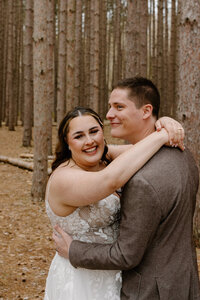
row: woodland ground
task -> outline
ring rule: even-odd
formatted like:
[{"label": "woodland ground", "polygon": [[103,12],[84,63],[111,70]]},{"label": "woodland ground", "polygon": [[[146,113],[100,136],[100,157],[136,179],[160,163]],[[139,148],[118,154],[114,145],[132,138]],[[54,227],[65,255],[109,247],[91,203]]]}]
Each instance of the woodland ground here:
[{"label": "woodland ground", "polygon": [[[1,228],[0,233],[0,300],[30,300],[43,299],[44,294],[45,282],[50,263],[55,253],[54,244],[51,237],[52,233],[50,224],[45,212],[44,202],[36,203],[32,202],[30,193],[31,189],[32,172],[4,163],[0,163],[0,224]],[[11,132],[4,126],[0,128],[0,155],[4,155],[15,158],[19,158],[21,153],[33,153],[33,147],[26,148],[21,146],[22,142],[22,135],[23,131],[22,127],[18,126],[15,131]],[[197,248],[199,270],[200,272],[200,250]],[[55,128],[53,128],[53,143],[55,146]]]}]

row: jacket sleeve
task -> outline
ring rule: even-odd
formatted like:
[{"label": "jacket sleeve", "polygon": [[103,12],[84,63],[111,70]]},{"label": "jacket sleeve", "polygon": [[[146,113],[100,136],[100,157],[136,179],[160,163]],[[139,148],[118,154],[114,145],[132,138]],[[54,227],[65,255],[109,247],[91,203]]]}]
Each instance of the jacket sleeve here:
[{"label": "jacket sleeve", "polygon": [[155,234],[161,219],[162,214],[161,213],[160,202],[156,192],[149,182],[142,178],[136,175],[129,180],[124,189],[121,201],[121,218],[118,239],[112,244],[108,244],[86,243],[78,241],[73,241],[70,247],[69,256],[70,261],[74,267],[80,267],[90,269],[106,269],[127,270],[136,267],[140,262],[146,250],[150,244]]}]

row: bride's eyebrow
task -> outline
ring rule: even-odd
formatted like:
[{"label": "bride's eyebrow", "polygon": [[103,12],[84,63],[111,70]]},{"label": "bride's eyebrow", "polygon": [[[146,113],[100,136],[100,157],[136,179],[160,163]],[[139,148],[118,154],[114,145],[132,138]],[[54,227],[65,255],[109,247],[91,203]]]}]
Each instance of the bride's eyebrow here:
[{"label": "bride's eyebrow", "polygon": [[76,136],[75,135],[83,133],[83,131],[78,131],[74,133],[73,132],[72,136]]},{"label": "bride's eyebrow", "polygon": [[95,126],[91,128],[88,130],[90,131],[94,129],[98,129],[98,126]]}]

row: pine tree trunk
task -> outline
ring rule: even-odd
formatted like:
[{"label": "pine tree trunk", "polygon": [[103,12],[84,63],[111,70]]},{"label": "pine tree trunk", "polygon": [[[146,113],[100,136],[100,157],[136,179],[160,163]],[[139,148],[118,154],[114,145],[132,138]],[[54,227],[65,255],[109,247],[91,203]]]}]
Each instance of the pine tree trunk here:
[{"label": "pine tree trunk", "polygon": [[91,23],[90,17],[91,19],[90,10],[90,0],[85,0],[85,20],[84,41],[85,39],[84,45],[85,43],[84,52],[84,88],[85,86],[84,92],[84,96],[85,100],[83,104],[82,102],[82,105],[89,105],[90,95],[90,47],[91,43],[90,28],[91,30],[90,21]]},{"label": "pine tree trunk", "polygon": [[125,70],[126,77],[131,77],[135,76],[137,72],[136,69],[136,64],[137,66],[136,59],[136,50],[137,48],[136,43],[138,42],[137,25],[135,21],[135,17],[137,13],[136,7],[137,1],[134,1],[128,0],[127,15],[126,37],[126,47],[125,51],[126,61],[126,72]]},{"label": "pine tree trunk", "polygon": [[113,78],[112,71],[112,62],[113,44],[112,32],[113,30],[113,17],[111,16],[108,20],[108,25],[107,38],[106,43],[107,41],[107,56],[106,61],[107,59],[106,74],[106,79],[108,87],[108,92],[109,94],[112,89],[112,76]]},{"label": "pine tree trunk", "polygon": [[169,62],[168,57],[168,2],[169,1],[165,0],[165,15],[164,26],[165,24],[164,30],[165,34],[164,35],[164,63],[163,67],[164,71],[163,78],[163,106],[163,114],[169,116],[170,112],[170,104],[171,104],[170,100],[168,96],[168,60]]},{"label": "pine tree trunk", "polygon": [[66,86],[66,105],[67,111],[71,110],[74,106],[74,74],[75,70],[74,69],[75,57],[74,52],[75,54],[75,0],[68,0],[67,5],[67,70],[66,81],[67,79]]},{"label": "pine tree trunk", "polygon": [[32,184],[32,196],[34,201],[39,201],[44,200],[46,184],[47,180],[47,156],[48,152],[47,141],[47,131],[48,127],[47,108],[48,97],[47,86],[47,14],[47,0],[39,1],[41,0],[34,0],[34,33],[33,37],[34,41],[33,45],[34,79],[34,168]]},{"label": "pine tree trunk", "polygon": [[100,103],[99,112],[102,119],[105,118],[105,113],[106,115],[105,108],[105,99],[107,99],[107,88],[106,75],[107,49],[108,49],[107,42],[107,18],[106,13],[107,15],[106,4],[106,0],[102,0],[102,2],[100,10],[100,96],[99,94]]},{"label": "pine tree trunk", "polygon": [[169,70],[168,92],[168,95],[170,103],[170,115],[174,116],[175,114],[175,96],[176,76],[176,40],[177,32],[176,34],[177,29],[176,18],[177,18],[176,13],[176,0],[172,0],[171,17],[171,32],[170,43]]},{"label": "pine tree trunk", "polygon": [[140,13],[139,12],[140,17],[140,40],[139,38],[140,45],[139,49],[140,59],[140,72],[139,72],[141,76],[146,77],[147,75],[147,35],[148,17],[148,0],[140,0],[139,3],[140,7],[139,5]]},{"label": "pine tree trunk", "polygon": [[4,2],[3,12],[4,20],[3,19],[4,25],[4,34],[3,41],[4,39],[3,55],[4,59],[3,70],[3,108],[3,119],[6,123],[7,126],[8,124],[8,106],[7,87],[7,71],[8,65],[7,61],[8,57],[8,39],[9,41],[8,34],[8,2]]},{"label": "pine tree trunk", "polygon": [[153,14],[152,19],[153,17],[153,23],[152,42],[152,78],[153,82],[157,85],[157,61],[156,57],[157,51],[157,45],[156,28],[156,22],[155,5],[155,0],[152,0],[153,10]]},{"label": "pine tree trunk", "polygon": [[161,102],[160,113],[162,117],[162,113],[163,93],[163,57],[163,0],[158,0],[158,16],[157,35],[157,42],[158,40],[157,47],[157,71],[158,77],[157,86],[161,96]]},{"label": "pine tree trunk", "polygon": [[65,108],[66,88],[66,27],[67,7],[67,2],[64,0],[60,0],[59,9],[58,22],[59,20],[58,37],[58,68],[57,89],[57,122],[59,125],[64,116],[65,112]]},{"label": "pine tree trunk", "polygon": [[8,44],[7,63],[7,71],[6,88],[6,92],[8,108],[8,122],[9,130],[11,131],[15,130],[14,126],[15,126],[14,104],[13,93],[13,47],[13,1],[11,0],[8,3]]},{"label": "pine tree trunk", "polygon": [[17,57],[17,91],[18,113],[17,118],[22,121],[22,115],[23,111],[22,106],[23,106],[22,89],[24,85],[24,82],[22,82],[22,78],[23,60],[23,29],[24,15],[24,11],[23,0],[19,0],[18,17],[19,21],[18,22],[18,38],[17,42],[18,46],[17,45],[18,50]]},{"label": "pine tree trunk", "polygon": [[17,90],[17,54],[18,50],[17,45],[17,30],[18,16],[17,11],[18,13],[18,4],[19,0],[13,2],[13,22],[12,20],[13,26],[13,33],[12,52],[13,61],[12,70],[12,99],[15,101],[12,101],[13,111],[14,117],[13,115],[14,121],[14,126],[18,125],[17,124],[17,104],[18,99]]},{"label": "pine tree trunk", "polygon": [[94,0],[91,0],[90,5],[90,52],[89,54],[90,58],[90,62],[89,67],[90,65],[90,72],[89,70],[90,75],[89,96],[89,107],[93,108],[94,92],[93,86],[94,70],[94,44],[95,36],[94,23],[95,17],[94,19],[95,9],[94,4]]},{"label": "pine tree trunk", "polygon": [[100,24],[99,17],[100,11],[99,4],[99,0],[93,0],[94,2],[94,59],[93,74],[91,74],[91,76],[93,79],[93,98],[92,105],[91,107],[97,112],[99,112],[99,82],[100,84],[99,77],[99,51],[100,43],[99,38],[100,34],[99,27],[99,22]]},{"label": "pine tree trunk", "polygon": [[47,109],[48,117],[48,132],[47,136],[48,150],[48,155],[52,155],[52,120],[54,97],[54,91],[55,93],[54,84],[54,49],[55,45],[54,34],[55,21],[54,19],[55,13],[55,9],[54,11],[55,5],[54,0],[48,0],[47,3],[48,7],[47,12],[47,41],[48,45],[47,52],[47,76],[48,96],[48,100],[47,105],[48,105]]},{"label": "pine tree trunk", "polygon": [[3,48],[4,30],[3,7],[3,1],[0,1],[0,71],[1,69],[0,74],[0,127],[2,126],[3,114],[3,60],[4,62],[3,55]]},{"label": "pine tree trunk", "polygon": [[23,58],[24,70],[24,116],[23,121],[24,125],[23,138],[23,146],[28,147],[31,145],[32,133],[33,111],[33,42],[32,38],[33,34],[33,0],[27,0],[25,4],[25,8],[24,41],[24,54]]},{"label": "pine tree trunk", "polygon": [[113,67],[113,84],[114,86],[121,77],[121,35],[120,30],[121,32],[120,23],[120,16],[121,10],[120,1],[117,0],[116,3],[116,7],[114,11],[114,48]]},{"label": "pine tree trunk", "polygon": [[81,78],[82,64],[82,57],[84,57],[83,53],[82,34],[82,1],[76,0],[76,25],[75,30],[75,53],[76,57],[75,62],[75,68],[74,66],[75,71],[74,75],[75,79],[74,94],[74,106],[78,106],[80,102],[80,97],[82,97],[83,93]]},{"label": "pine tree trunk", "polygon": [[[185,142],[193,154],[200,171],[200,93],[200,22],[200,4],[199,0],[193,0],[189,1],[185,0],[181,0],[179,3],[179,19],[178,28],[179,34],[177,58],[178,69],[177,74],[177,112],[178,120],[181,120],[185,129],[186,135]],[[194,222],[194,228],[195,238],[200,246],[200,191],[199,189],[197,200],[196,212]]]}]

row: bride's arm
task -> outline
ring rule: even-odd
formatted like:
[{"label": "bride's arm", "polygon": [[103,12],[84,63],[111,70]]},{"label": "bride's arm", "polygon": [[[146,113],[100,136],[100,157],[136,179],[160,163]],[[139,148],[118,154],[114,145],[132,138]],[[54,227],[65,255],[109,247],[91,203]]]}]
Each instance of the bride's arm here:
[{"label": "bride's arm", "polygon": [[[165,128],[169,135],[169,144],[172,146],[176,146],[180,147],[181,150],[184,150],[183,142],[184,138],[184,130],[181,124],[177,121],[169,117],[161,117],[156,121],[155,126],[157,131],[161,131],[161,128]],[[108,156],[111,161],[113,160],[121,154],[126,151],[132,147],[132,145],[108,145]]]},{"label": "bride's arm", "polygon": [[84,206],[98,201],[104,198],[114,192],[120,187],[124,185],[132,175],[136,173],[168,140],[168,133],[164,129],[159,132],[155,132],[142,140],[120,155],[105,168],[103,170],[96,172],[88,172],[86,171],[68,167],[57,169],[52,177],[50,189],[50,197],[62,205],[66,205],[75,207]]}]

